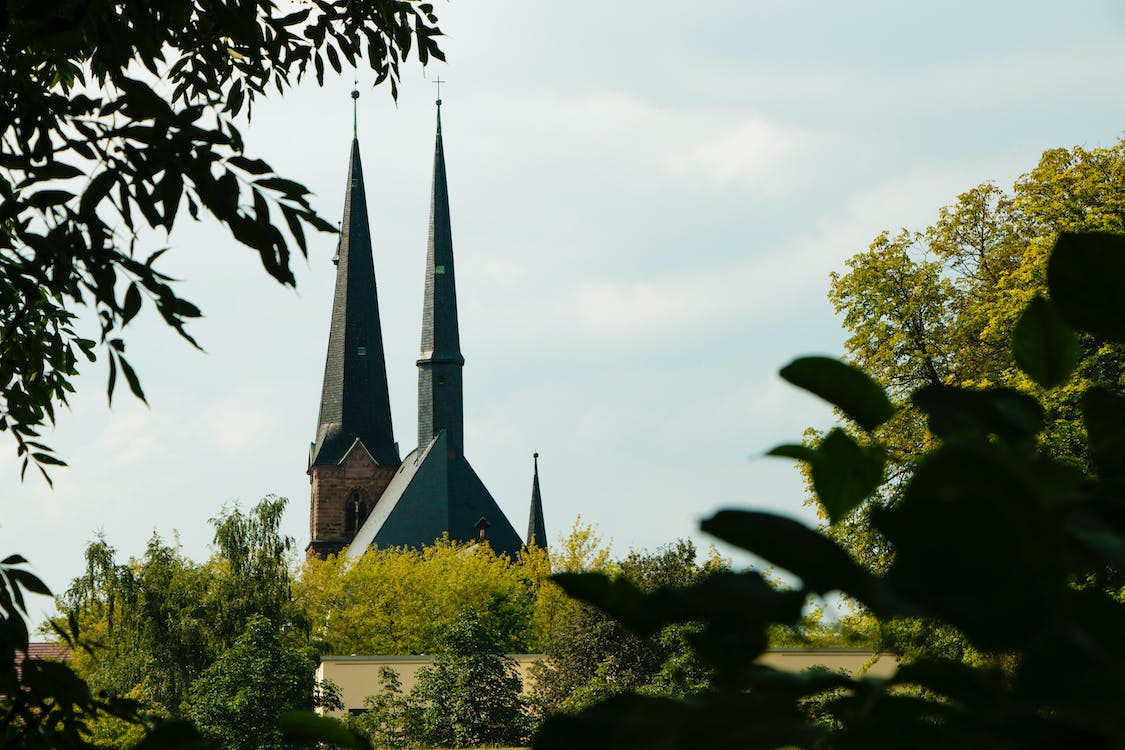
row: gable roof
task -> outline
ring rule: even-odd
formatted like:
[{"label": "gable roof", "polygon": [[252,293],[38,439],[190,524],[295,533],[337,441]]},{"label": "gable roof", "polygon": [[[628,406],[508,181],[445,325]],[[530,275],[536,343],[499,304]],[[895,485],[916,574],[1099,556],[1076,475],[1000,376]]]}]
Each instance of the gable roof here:
[{"label": "gable roof", "polygon": [[479,537],[475,524],[483,517],[490,523],[486,538],[495,552],[515,557],[523,545],[518,535],[489,492],[465,458],[458,454],[450,455],[445,430],[437,434],[425,448],[417,449],[408,455],[345,552],[348,559],[358,559],[371,544],[381,548],[404,546],[416,548],[432,544],[446,534],[455,542],[473,542]]}]

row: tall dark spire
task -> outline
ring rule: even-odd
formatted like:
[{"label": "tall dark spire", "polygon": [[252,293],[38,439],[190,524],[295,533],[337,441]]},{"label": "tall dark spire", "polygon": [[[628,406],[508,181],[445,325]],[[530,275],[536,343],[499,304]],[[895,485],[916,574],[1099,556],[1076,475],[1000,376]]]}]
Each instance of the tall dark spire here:
[{"label": "tall dark spire", "polygon": [[547,540],[538,471],[538,460],[539,454],[535,452],[533,458],[534,464],[530,514],[526,542],[527,546],[536,546],[547,549]]},{"label": "tall dark spire", "polygon": [[429,231],[420,355],[417,363],[419,370],[419,391],[418,438],[419,446],[427,446],[435,434],[445,429],[450,456],[463,454],[463,405],[462,372],[464,360],[460,350],[449,202],[441,127],[440,102],[438,98],[437,120],[430,225]]},{"label": "tall dark spire", "polygon": [[370,232],[358,139],[353,138],[341,230],[336,257],[337,275],[316,440],[310,457],[311,465],[326,465],[338,463],[358,440],[379,465],[398,465],[399,457],[393,434]]}]

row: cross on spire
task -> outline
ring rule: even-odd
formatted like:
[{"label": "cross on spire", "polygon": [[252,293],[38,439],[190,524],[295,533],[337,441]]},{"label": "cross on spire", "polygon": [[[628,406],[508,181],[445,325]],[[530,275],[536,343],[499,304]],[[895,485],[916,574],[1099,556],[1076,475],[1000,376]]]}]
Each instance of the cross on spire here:
[{"label": "cross on spire", "polygon": [[440,87],[442,83],[447,83],[447,81],[443,81],[440,76],[433,82],[437,87],[437,98],[436,103],[439,107],[442,103],[440,91]]}]

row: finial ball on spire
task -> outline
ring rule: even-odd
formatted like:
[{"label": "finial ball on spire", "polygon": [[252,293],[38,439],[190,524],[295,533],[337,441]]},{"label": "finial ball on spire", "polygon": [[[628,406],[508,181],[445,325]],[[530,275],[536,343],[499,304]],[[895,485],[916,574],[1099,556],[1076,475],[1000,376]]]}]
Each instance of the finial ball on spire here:
[{"label": "finial ball on spire", "polygon": [[351,97],[354,99],[358,99],[360,95],[360,91],[356,88],[351,91]]},{"label": "finial ball on spire", "polygon": [[536,460],[539,456],[539,453],[537,452],[536,451],[533,455],[533,456]]}]

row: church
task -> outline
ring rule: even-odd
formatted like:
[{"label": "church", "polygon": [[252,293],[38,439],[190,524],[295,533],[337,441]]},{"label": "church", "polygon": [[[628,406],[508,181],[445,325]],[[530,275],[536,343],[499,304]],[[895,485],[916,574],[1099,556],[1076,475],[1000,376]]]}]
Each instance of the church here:
[{"label": "church", "polygon": [[437,102],[437,120],[420,349],[418,360],[418,446],[402,458],[393,431],[370,229],[357,133],[354,129],[338,248],[334,260],[337,273],[316,436],[310,447],[308,470],[311,485],[310,538],[305,555],[319,557],[342,554],[357,559],[369,546],[419,548],[447,535],[453,541],[487,543],[497,553],[514,557],[524,545],[547,546],[536,453],[527,538],[522,541],[465,455],[462,373],[465,362],[460,347],[453,249],[439,98]]}]

